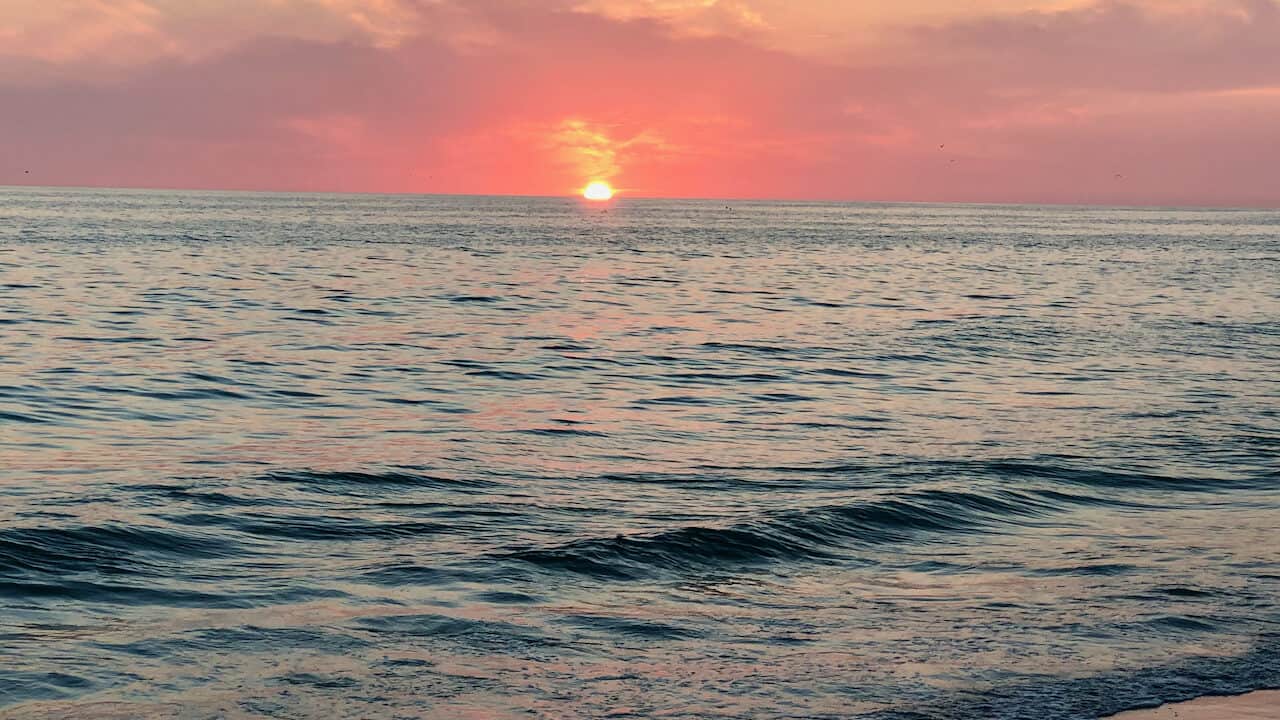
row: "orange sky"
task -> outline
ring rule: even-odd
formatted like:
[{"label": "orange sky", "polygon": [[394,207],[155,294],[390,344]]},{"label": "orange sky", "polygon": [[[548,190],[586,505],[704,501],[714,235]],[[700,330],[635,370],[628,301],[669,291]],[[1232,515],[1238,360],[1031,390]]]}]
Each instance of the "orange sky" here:
[{"label": "orange sky", "polygon": [[564,194],[603,178],[632,195],[1280,206],[1280,4],[1275,0],[194,0],[0,0],[0,183],[361,191]]}]

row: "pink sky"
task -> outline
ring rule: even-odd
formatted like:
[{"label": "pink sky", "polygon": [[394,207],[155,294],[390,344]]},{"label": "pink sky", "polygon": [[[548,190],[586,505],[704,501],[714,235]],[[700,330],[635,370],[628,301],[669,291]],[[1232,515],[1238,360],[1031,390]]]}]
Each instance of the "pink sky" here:
[{"label": "pink sky", "polygon": [[659,196],[1280,206],[1280,0],[5,0],[0,6],[0,184],[567,195],[600,178],[633,195]]}]

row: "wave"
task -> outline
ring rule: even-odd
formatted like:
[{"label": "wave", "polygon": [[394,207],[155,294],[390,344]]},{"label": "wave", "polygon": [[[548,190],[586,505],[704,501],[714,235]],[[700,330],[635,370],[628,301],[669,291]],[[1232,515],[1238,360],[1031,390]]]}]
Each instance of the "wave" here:
[{"label": "wave", "polygon": [[437,476],[401,469],[378,472],[294,470],[270,471],[260,478],[270,482],[288,483],[303,486],[315,491],[342,494],[347,494],[357,488],[402,487],[427,488],[454,490],[480,489],[494,487],[498,483],[474,478],[464,479]]},{"label": "wave", "polygon": [[[945,479],[1013,481],[1024,487],[1039,482],[1048,482],[1057,487],[1066,486],[1113,490],[1148,490],[1206,492],[1226,490],[1275,489],[1279,473],[1273,470],[1261,470],[1250,474],[1220,475],[1176,475],[1138,469],[1118,469],[1083,466],[1067,457],[1046,455],[1022,459],[904,461],[900,463],[883,464],[857,461],[812,465],[745,466],[710,464],[699,465],[698,469],[719,472],[741,472],[840,477],[861,476],[923,481]],[[874,423],[878,419],[865,418]]]},{"label": "wave", "polygon": [[988,495],[951,490],[926,490],[876,502],[822,507],[777,513],[760,520],[723,527],[686,526],[646,536],[622,536],[583,539],[548,548],[510,552],[504,557],[556,571],[565,571],[602,579],[633,580],[663,573],[713,570],[782,561],[835,559],[841,550],[853,546],[902,542],[930,534],[950,534],[982,531],[1053,512],[1062,506],[1061,499],[1052,500],[1029,493],[999,490]]},{"label": "wave", "polygon": [[226,557],[246,552],[245,547],[219,536],[146,527],[129,527],[113,525],[85,526],[62,528],[11,528],[0,531],[0,578],[29,577],[36,575],[62,576],[73,573],[97,573],[101,575],[163,575],[169,572],[175,560]]},{"label": "wave", "polygon": [[1004,720],[1047,720],[1107,717],[1126,710],[1155,707],[1166,703],[1179,702],[1205,696],[1236,695],[1258,690],[1280,688],[1280,635],[1262,634],[1250,652],[1234,657],[1197,657],[1169,665],[1071,678],[1033,678],[1017,684],[1002,684],[998,689],[987,691],[958,691],[946,697],[911,703],[895,699],[895,709],[857,715],[858,720],[967,720],[971,718],[1000,718]]},{"label": "wave", "polygon": [[972,463],[955,463],[960,468],[971,468],[1002,478],[1046,480],[1091,488],[1157,490],[1207,491],[1274,487],[1274,479],[1266,477],[1266,473],[1247,476],[1225,476],[1209,477],[1189,475],[1172,475],[1136,470],[1116,470],[1092,468],[1083,468],[1051,463],[1008,461],[987,461]]},{"label": "wave", "polygon": [[119,582],[60,579],[54,583],[35,580],[9,580],[0,576],[0,598],[20,598],[27,600],[38,598],[49,598],[61,601],[70,600],[89,603],[138,606],[150,605],[174,608],[183,607],[206,609],[231,609],[305,602],[323,599],[346,598],[348,594],[337,590],[314,588],[295,588],[258,592],[218,592],[158,585],[149,577],[146,582]]},{"label": "wave", "polygon": [[462,642],[474,650],[497,653],[528,651],[543,652],[552,648],[559,649],[565,646],[565,640],[541,632],[535,627],[498,620],[481,620],[426,613],[360,617],[347,626],[370,636],[389,635],[407,639],[414,638],[423,643]]},{"label": "wave", "polygon": [[111,604],[214,608],[248,607],[260,602],[281,602],[333,595],[331,591],[304,588],[259,593],[227,592],[225,587],[206,587],[203,581],[174,580],[176,567],[189,568],[193,563],[243,557],[254,554],[254,547],[228,539],[222,534],[112,525],[84,525],[59,528],[13,528],[0,531],[0,597],[28,600],[39,598]]},{"label": "wave", "polygon": [[226,528],[248,535],[282,541],[348,542],[358,540],[383,539],[398,539],[451,533],[455,528],[448,524],[420,521],[377,522],[360,518],[329,515],[270,514],[258,512],[250,515],[240,516],[206,513],[196,513],[168,516],[169,520],[182,525]]}]

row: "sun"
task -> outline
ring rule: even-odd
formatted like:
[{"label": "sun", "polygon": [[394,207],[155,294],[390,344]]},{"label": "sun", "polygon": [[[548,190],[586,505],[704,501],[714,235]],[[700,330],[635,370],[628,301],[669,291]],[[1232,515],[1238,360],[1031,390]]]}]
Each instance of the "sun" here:
[{"label": "sun", "polygon": [[594,181],[587,185],[583,192],[583,197],[588,200],[597,201],[606,201],[611,199],[614,194],[614,190],[608,183],[601,181]]}]

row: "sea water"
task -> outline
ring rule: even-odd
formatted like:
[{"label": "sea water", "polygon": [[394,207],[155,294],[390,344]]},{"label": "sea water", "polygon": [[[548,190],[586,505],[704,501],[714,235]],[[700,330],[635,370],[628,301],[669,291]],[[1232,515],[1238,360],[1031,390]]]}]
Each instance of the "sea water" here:
[{"label": "sea water", "polygon": [[145,718],[1085,718],[1162,701],[1280,684],[1280,212],[1252,211],[616,200],[101,191],[0,188],[0,718]]}]

